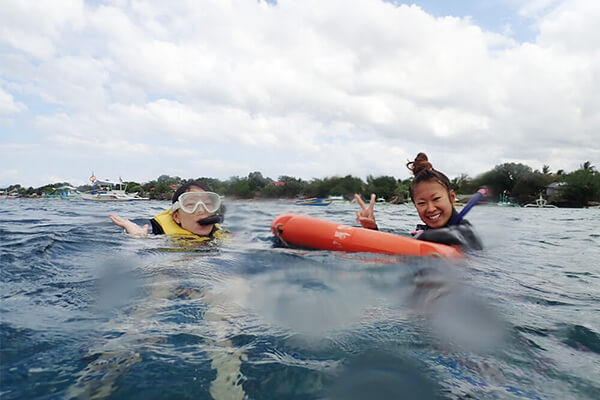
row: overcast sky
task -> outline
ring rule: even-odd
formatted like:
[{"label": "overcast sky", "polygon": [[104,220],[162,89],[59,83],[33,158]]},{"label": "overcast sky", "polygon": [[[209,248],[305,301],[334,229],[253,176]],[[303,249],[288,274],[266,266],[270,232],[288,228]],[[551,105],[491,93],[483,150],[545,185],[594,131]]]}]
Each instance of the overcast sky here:
[{"label": "overcast sky", "polygon": [[427,152],[434,166],[452,177],[465,173],[474,176],[504,162],[521,162],[539,169],[547,163],[552,171],[577,169],[585,160],[600,168],[600,0],[496,0],[480,1],[415,0],[415,4],[398,1],[348,0],[195,0],[179,1],[149,0],[22,0],[2,2],[0,9],[0,188],[15,183],[34,187],[61,181],[84,185],[93,171],[98,178],[146,182],[164,174],[186,178],[206,176],[224,179],[258,170],[275,180],[280,174],[306,178],[351,174],[364,178],[369,174],[408,178],[405,163],[420,151]]}]

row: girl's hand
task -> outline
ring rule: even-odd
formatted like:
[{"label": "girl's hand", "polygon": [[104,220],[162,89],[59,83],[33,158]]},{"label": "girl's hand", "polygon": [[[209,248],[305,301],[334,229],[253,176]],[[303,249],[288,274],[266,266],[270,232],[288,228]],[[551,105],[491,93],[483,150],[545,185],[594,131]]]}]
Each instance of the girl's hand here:
[{"label": "girl's hand", "polygon": [[127,233],[138,236],[147,236],[149,228],[148,224],[146,224],[142,227],[125,218],[119,216],[115,214],[109,214],[109,218],[118,226],[124,228]]},{"label": "girl's hand", "polygon": [[374,211],[374,206],[376,197],[375,193],[371,195],[369,206],[367,207],[359,195],[355,194],[354,196],[361,208],[362,209],[356,212],[357,217],[356,221],[363,227],[369,229],[377,229],[377,225],[375,220]]}]

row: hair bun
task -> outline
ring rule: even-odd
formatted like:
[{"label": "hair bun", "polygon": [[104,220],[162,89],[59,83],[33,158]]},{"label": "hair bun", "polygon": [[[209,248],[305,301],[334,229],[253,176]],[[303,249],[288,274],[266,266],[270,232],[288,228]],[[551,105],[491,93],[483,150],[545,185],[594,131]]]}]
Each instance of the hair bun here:
[{"label": "hair bun", "polygon": [[421,152],[415,157],[414,161],[407,163],[407,168],[412,171],[413,175],[416,176],[421,172],[427,170],[432,170],[433,166],[428,160],[427,154]]}]

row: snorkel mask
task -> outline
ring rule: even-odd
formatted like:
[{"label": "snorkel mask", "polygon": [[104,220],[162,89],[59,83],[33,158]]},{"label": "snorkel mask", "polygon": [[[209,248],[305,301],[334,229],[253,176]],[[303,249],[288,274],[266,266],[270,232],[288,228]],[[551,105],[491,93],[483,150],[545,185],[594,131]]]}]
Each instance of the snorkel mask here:
[{"label": "snorkel mask", "polygon": [[186,192],[181,194],[176,202],[172,206],[169,212],[171,214],[179,209],[186,213],[191,214],[199,211],[199,215],[206,213],[213,214],[197,222],[201,225],[209,225],[221,222],[222,218],[218,213],[221,207],[221,197],[217,194],[213,192]]}]

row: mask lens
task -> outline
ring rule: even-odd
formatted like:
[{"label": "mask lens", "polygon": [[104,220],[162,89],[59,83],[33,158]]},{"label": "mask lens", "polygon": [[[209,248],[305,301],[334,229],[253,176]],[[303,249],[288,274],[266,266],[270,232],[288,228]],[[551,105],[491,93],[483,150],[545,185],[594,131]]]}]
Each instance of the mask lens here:
[{"label": "mask lens", "polygon": [[198,202],[198,199],[187,197],[185,198],[180,200],[181,202],[181,206],[183,210],[189,212],[193,212]]},{"label": "mask lens", "polygon": [[198,210],[198,207],[200,207],[202,211],[206,211],[210,213],[214,213],[219,209],[220,205],[220,197],[216,193],[210,192],[188,192],[183,194],[179,198],[179,202],[181,206],[182,210],[188,213],[192,213]]}]

